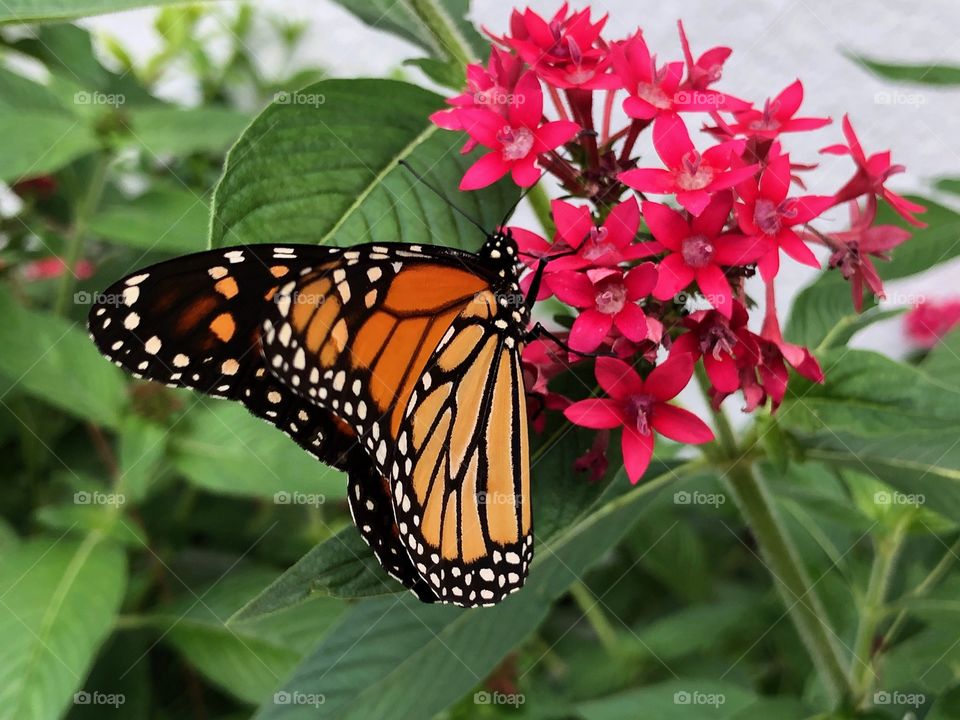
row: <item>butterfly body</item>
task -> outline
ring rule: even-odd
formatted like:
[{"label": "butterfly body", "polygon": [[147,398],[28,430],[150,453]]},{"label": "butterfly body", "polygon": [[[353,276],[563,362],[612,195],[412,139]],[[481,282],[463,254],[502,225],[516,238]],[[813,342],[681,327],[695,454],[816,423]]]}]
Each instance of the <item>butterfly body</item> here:
[{"label": "butterfly body", "polygon": [[424,600],[468,605],[493,604],[521,586],[532,556],[528,446],[520,354],[530,315],[518,285],[517,247],[509,234],[492,234],[477,254],[448,248],[387,243],[338,248],[303,245],[223,248],[167,261],[128,276],[107,290],[90,312],[90,336],[107,357],[138,376],[239,401],[254,414],[277,426],[320,460],[349,472],[350,507],[355,523],[385,569]]}]

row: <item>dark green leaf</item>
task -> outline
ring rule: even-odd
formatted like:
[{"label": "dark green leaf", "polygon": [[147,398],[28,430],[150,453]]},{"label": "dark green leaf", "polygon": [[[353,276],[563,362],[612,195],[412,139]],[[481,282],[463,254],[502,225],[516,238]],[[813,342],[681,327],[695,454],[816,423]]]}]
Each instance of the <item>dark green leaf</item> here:
[{"label": "dark green leaf", "polygon": [[654,717],[660,720],[706,720],[712,718],[730,718],[755,702],[756,698],[752,693],[731,683],[709,679],[691,678],[682,678],[605,698],[581,704],[577,708],[580,715],[586,720],[618,720],[629,717]]},{"label": "dark green leaf", "polygon": [[215,192],[211,244],[215,247],[244,243],[289,242],[348,245],[364,242],[390,241],[476,247],[483,236],[396,162],[407,157],[417,170],[426,173],[448,199],[490,229],[500,222],[511,202],[509,189],[502,183],[478,192],[457,193],[458,182],[475,156],[463,157],[456,151],[464,138],[435,128],[427,117],[443,105],[440,96],[401,82],[378,80],[324,80],[271,105],[252,123],[228,155],[224,175]]},{"label": "dark green leaf", "polygon": [[248,124],[249,118],[246,114],[223,108],[207,108],[185,109],[161,106],[140,108],[131,111],[125,130],[130,134],[125,138],[129,143],[142,148],[149,156],[184,155],[200,152],[220,152],[231,145]]},{"label": "dark green leaf", "polygon": [[0,144],[0,180],[12,183],[24,178],[37,176],[57,171],[78,157],[95,151],[99,145],[94,133],[84,120],[60,112],[34,110],[18,111],[0,109],[0,137],[16,138],[15,142],[6,141]]}]

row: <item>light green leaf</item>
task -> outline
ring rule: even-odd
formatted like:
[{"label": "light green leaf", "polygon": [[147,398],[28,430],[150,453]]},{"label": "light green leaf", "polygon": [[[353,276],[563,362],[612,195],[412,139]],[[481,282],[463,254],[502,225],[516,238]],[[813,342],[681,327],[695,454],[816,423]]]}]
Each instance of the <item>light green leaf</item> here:
[{"label": "light green leaf", "polygon": [[77,158],[96,150],[99,144],[92,130],[85,121],[60,112],[35,110],[17,111],[0,109],[0,137],[17,138],[15,142],[6,141],[0,144],[0,180],[12,183],[24,178],[55,172]]},{"label": "light green leaf", "polygon": [[944,382],[956,387],[960,387],[960,328],[953,331],[941,340],[929,353],[920,365],[921,369],[930,377],[939,382]]},{"label": "light green leaf", "polygon": [[0,23],[20,23],[50,21],[59,21],[99,14],[116,12],[133,8],[177,3],[183,0],[6,0],[0,7]]},{"label": "light green leaf", "polygon": [[125,381],[119,370],[101,357],[87,335],[83,325],[56,317],[51,314],[24,309],[5,291],[0,291],[0,348],[0,372],[15,383],[14,388],[39,397],[71,414],[107,426],[116,426],[122,409],[126,403]]},{"label": "light green leaf", "polygon": [[340,5],[373,28],[392,33],[421,47],[435,57],[456,57],[459,51],[455,48],[451,49],[447,43],[441,40],[422,19],[422,11],[418,12],[418,6],[425,6],[428,11],[436,15],[443,26],[443,34],[452,33],[456,44],[470,50],[476,58],[485,58],[489,51],[489,41],[484,40],[467,18],[470,1],[464,0],[334,0]]},{"label": "light green leaf", "polygon": [[581,704],[577,708],[578,714],[586,720],[618,720],[629,717],[649,717],[661,720],[701,720],[729,718],[748,707],[756,701],[756,695],[731,683],[709,679],[691,678],[681,678]]},{"label": "light green leaf", "polygon": [[346,479],[342,473],[312,458],[273,426],[252,416],[239,404],[212,400],[200,400],[189,410],[189,417],[182,422],[189,423],[190,432],[172,439],[171,446],[174,466],[195,485],[212,492],[274,499],[278,493],[302,493],[315,499],[317,504],[345,496]]},{"label": "light green leaf", "polygon": [[209,210],[206,200],[185,189],[159,186],[136,198],[116,198],[105,203],[90,220],[89,227],[92,232],[110,241],[149,251],[180,253],[194,252],[204,249],[209,225]]},{"label": "light green leaf", "polygon": [[224,622],[240,604],[275,578],[277,572],[265,568],[240,566],[210,587],[203,587],[185,597],[168,610],[171,621],[165,640],[177,648],[186,659],[212,681],[229,693],[250,704],[264,702],[295,667],[306,651],[316,644],[345,608],[342,603],[323,598],[250,622],[234,623],[227,627]]},{"label": "light green leaf", "polygon": [[113,507],[105,505],[92,505],[73,504],[69,505],[48,506],[37,509],[36,518],[41,525],[58,533],[71,532],[88,532],[98,531],[106,537],[128,546],[139,549],[147,546],[147,539],[142,529],[130,519],[121,519]]},{"label": "light green leaf", "polygon": [[940,64],[896,64],[879,61],[856,55],[849,55],[850,58],[871,72],[881,77],[897,81],[930,85],[960,85],[960,67]]},{"label": "light green leaf", "polygon": [[0,637],[0,719],[55,720],[70,706],[73,693],[83,687],[83,680],[98,648],[109,632],[122,597],[125,583],[125,564],[123,554],[116,548],[103,543],[98,535],[90,535],[83,542],[44,540],[30,541],[3,555],[0,565]]},{"label": "light green leaf", "polygon": [[826,349],[845,345],[859,331],[875,323],[901,314],[905,309],[881,310],[875,305],[875,301],[869,294],[864,300],[864,311],[858,314],[854,308],[849,284],[836,271],[823,274],[813,283],[800,292],[793,304],[784,336],[791,342],[812,348]]},{"label": "light green leaf", "polygon": [[374,720],[385,717],[394,720],[429,717],[449,706],[487,675],[502,657],[532,633],[549,611],[550,602],[578,579],[597,558],[620,540],[638,518],[638,512],[674,475],[654,479],[621,495],[549,541],[540,540],[531,575],[524,589],[493,608],[463,610],[450,606],[421,604],[409,595],[370,599],[358,602],[284,686],[280,699],[305,696],[323,697],[324,703],[315,707],[291,702],[269,703],[261,708],[257,718],[335,718]]},{"label": "light green leaf", "polygon": [[139,416],[131,415],[124,418],[119,435],[117,458],[119,469],[118,488],[125,496],[127,502],[135,504],[145,499],[153,488],[159,469],[165,458],[165,451],[170,430]]},{"label": "light green leaf", "polygon": [[60,98],[47,87],[5,68],[0,68],[0,113],[20,111],[34,111],[44,113],[55,113],[70,116],[71,112],[63,103]]},{"label": "light green leaf", "polygon": [[323,80],[272,104],[252,123],[228,155],[224,174],[215,192],[211,241],[213,247],[247,243],[290,242],[343,245],[389,241],[477,247],[483,236],[396,162],[408,157],[412,166],[429,177],[446,197],[487,228],[494,228],[510,205],[512,193],[504,182],[477,192],[457,193],[459,180],[476,155],[462,157],[458,151],[464,137],[435,128],[427,117],[442,106],[441,97],[406,83],[382,80]]},{"label": "light green leaf", "polygon": [[877,216],[877,224],[896,224],[909,229],[914,234],[911,238],[893,250],[891,262],[878,261],[875,264],[882,279],[886,281],[907,277],[925,271],[960,255],[960,214],[951,209],[926,198],[909,195],[908,199],[926,206],[927,212],[919,216],[929,227],[923,228],[915,228],[907,224],[886,205],[882,204]]},{"label": "light green leaf", "polygon": [[231,145],[250,121],[246,114],[224,108],[209,108],[181,109],[167,106],[136,108],[129,115],[124,128],[126,141],[145,150],[149,156],[184,155],[200,152],[219,153]]}]

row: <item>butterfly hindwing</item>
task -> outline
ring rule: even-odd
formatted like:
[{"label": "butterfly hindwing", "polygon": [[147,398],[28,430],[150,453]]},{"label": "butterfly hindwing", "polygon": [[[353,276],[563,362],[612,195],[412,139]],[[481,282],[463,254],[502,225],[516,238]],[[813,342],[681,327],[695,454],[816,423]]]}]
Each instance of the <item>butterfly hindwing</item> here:
[{"label": "butterfly hindwing", "polygon": [[421,384],[409,402],[396,447],[392,477],[394,506],[401,537],[409,549],[414,565],[445,602],[468,606],[494,604],[523,585],[533,553],[528,444],[525,402],[518,345],[480,320],[460,320],[431,360],[430,382]]},{"label": "butterfly hindwing", "polygon": [[388,481],[379,473],[366,453],[358,449],[351,453],[349,465],[348,501],[354,524],[380,564],[388,574],[409,589],[423,602],[436,602],[439,598],[415,568],[400,538],[390,497]]}]

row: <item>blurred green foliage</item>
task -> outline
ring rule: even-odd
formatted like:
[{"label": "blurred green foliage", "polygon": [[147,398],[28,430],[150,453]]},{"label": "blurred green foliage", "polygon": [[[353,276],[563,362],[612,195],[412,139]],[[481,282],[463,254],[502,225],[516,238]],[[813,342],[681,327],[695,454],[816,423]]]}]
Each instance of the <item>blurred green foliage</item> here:
[{"label": "blurred green foliage", "polygon": [[[477,246],[476,232],[394,164],[409,155],[461,206],[491,227],[513,200],[504,186],[465,196],[452,190],[467,164],[452,139],[426,122],[442,98],[405,80],[332,81],[319,68],[268,79],[250,52],[255,27],[290,54],[303,39],[304,27],[246,7],[234,12],[212,5],[162,8],[155,22],[163,47],[145,63],[134,64],[120,40],[101,37],[97,54],[87,31],[69,23],[0,28],[0,171],[20,200],[0,217],[0,638],[0,718],[495,718],[901,718],[960,719],[960,580],[954,564],[960,551],[960,334],[909,365],[845,346],[855,332],[890,313],[851,314],[848,287],[827,273],[799,296],[788,325],[791,338],[817,347],[829,381],[816,387],[797,379],[777,416],[763,415],[739,438],[740,458],[713,447],[703,461],[673,457],[668,448],[640,485],[630,488],[614,457],[607,477],[595,484],[570,469],[592,438],[553,421],[533,442],[538,556],[525,589],[494,609],[467,610],[418,604],[382,573],[349,521],[342,475],[316,463],[274,429],[223,402],[132,380],[98,356],[82,326],[93,293],[134,267],[208,246],[277,240],[344,244],[385,239]],[[752,465],[810,583],[843,672],[840,702],[833,702],[807,638],[788,618],[801,597],[778,596],[756,533],[733,502],[739,465]],[[427,55],[414,63],[436,83],[457,85],[465,56],[482,54],[482,40],[464,20],[465,0],[431,3],[439,13],[425,23],[421,1],[342,3],[353,14],[411,41]],[[933,205],[925,228],[883,268],[886,279],[910,276],[956,256],[960,217],[950,206]],[[139,5],[128,0],[8,0],[0,20],[69,18]],[[184,108],[159,99],[155,91],[173,67],[195,80],[199,102]],[[930,80],[929,73],[868,66],[900,80]],[[37,272],[61,256],[75,272]],[[956,82],[946,69],[932,74],[942,82]]]}]

